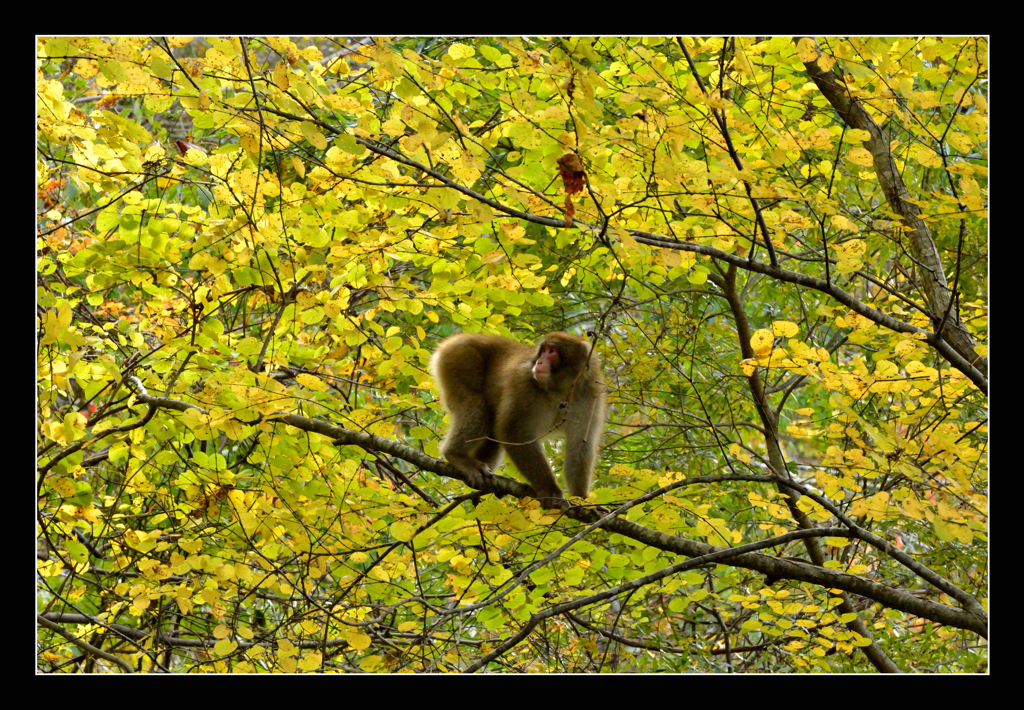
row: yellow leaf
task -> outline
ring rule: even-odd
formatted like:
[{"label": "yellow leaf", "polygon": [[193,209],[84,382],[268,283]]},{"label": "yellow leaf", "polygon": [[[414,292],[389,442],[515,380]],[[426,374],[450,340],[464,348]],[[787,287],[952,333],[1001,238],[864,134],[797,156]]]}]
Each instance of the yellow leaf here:
[{"label": "yellow leaf", "polygon": [[879,360],[876,366],[875,377],[890,378],[898,374],[898,367],[890,361],[882,359],[884,360]]},{"label": "yellow leaf", "polygon": [[361,660],[359,666],[360,670],[369,673],[383,672],[386,668],[383,657],[376,655],[371,655]]},{"label": "yellow leaf", "polygon": [[257,137],[251,134],[247,134],[241,138],[240,143],[243,150],[250,154],[257,154],[259,151],[259,141]]},{"label": "yellow leaf", "polygon": [[413,538],[414,530],[409,524],[403,521],[397,521],[390,526],[391,535],[398,541],[407,542]]},{"label": "yellow leaf", "polygon": [[57,321],[60,328],[67,328],[70,324],[72,320],[72,312],[69,304],[65,302],[60,305],[57,315]]},{"label": "yellow leaf", "polygon": [[619,238],[626,249],[635,250],[640,247],[639,243],[624,229],[618,225],[613,225],[613,230]]},{"label": "yellow leaf", "polygon": [[913,146],[911,151],[912,155],[916,161],[927,167],[942,167],[942,160],[932,149],[922,144],[918,143]]},{"label": "yellow leaf", "polygon": [[774,321],[771,325],[772,332],[775,336],[790,337],[795,335],[800,331],[797,325],[788,321]]},{"label": "yellow leaf", "polygon": [[358,650],[364,650],[371,646],[371,637],[368,635],[357,630],[348,630],[345,634],[346,639],[353,649]]},{"label": "yellow leaf", "polygon": [[51,483],[50,482],[50,487],[61,496],[68,497],[73,496],[76,490],[74,484],[70,479],[65,478],[61,478]]},{"label": "yellow leaf", "polygon": [[881,491],[870,497],[868,504],[868,514],[873,518],[880,521],[886,514],[889,495],[887,491]]},{"label": "yellow leaf", "polygon": [[245,428],[239,421],[232,419],[221,422],[220,428],[229,438],[235,441],[245,438],[244,437]]},{"label": "yellow leaf", "polygon": [[946,140],[959,152],[964,153],[968,153],[974,145],[973,141],[967,136],[961,133],[952,132],[947,135]]},{"label": "yellow leaf", "polygon": [[741,368],[745,376],[749,377],[755,372],[756,368],[756,359],[745,359],[740,362]]},{"label": "yellow leaf", "polygon": [[188,428],[197,433],[209,434],[209,417],[205,414],[196,409],[188,409],[181,415],[181,420]]},{"label": "yellow leaf", "polygon": [[944,542],[950,542],[954,540],[955,536],[949,528],[950,524],[940,518],[939,516],[935,516],[932,521],[933,528],[938,538]]},{"label": "yellow leaf", "polygon": [[908,517],[915,519],[924,519],[927,513],[925,508],[912,492],[901,502],[901,508]]},{"label": "yellow leaf", "polygon": [[905,357],[911,355],[916,349],[916,341],[909,339],[902,340],[894,346],[893,351],[898,357]]},{"label": "yellow leaf", "polygon": [[797,44],[797,51],[800,61],[805,63],[814,62],[819,56],[815,40],[805,37],[799,40]]},{"label": "yellow leaf", "polygon": [[771,351],[773,343],[773,335],[772,331],[765,329],[758,329],[753,335],[750,340],[750,344],[754,351],[759,355],[765,355]]},{"label": "yellow leaf", "polygon": [[835,215],[830,218],[831,224],[839,229],[854,232],[859,232],[859,227],[856,223],[841,215]]},{"label": "yellow leaf", "polygon": [[305,373],[301,373],[296,376],[297,382],[306,388],[321,392],[327,391],[328,385],[319,378],[311,374]]},{"label": "yellow leaf", "polygon": [[449,48],[448,53],[454,60],[459,61],[469,58],[475,55],[476,51],[473,47],[466,44],[456,42]]},{"label": "yellow leaf", "polygon": [[847,160],[857,165],[868,167],[873,166],[873,158],[871,153],[863,147],[855,147],[846,154]]},{"label": "yellow leaf", "polygon": [[678,250],[670,249],[661,249],[660,251],[662,259],[666,266],[673,267],[679,266],[682,261],[682,256]]},{"label": "yellow leaf", "polygon": [[223,639],[215,644],[213,648],[215,654],[219,656],[226,656],[234,652],[238,646],[235,641],[227,639]]},{"label": "yellow leaf", "polygon": [[288,73],[288,67],[286,61],[279,61],[273,72],[273,81],[279,89],[284,90],[288,89],[290,84]]},{"label": "yellow leaf", "polygon": [[315,125],[308,121],[303,121],[300,125],[300,129],[307,141],[319,150],[326,150],[327,146],[327,141],[324,135],[318,131]]},{"label": "yellow leaf", "polygon": [[322,666],[322,654],[318,652],[312,652],[299,660],[298,665],[301,670],[308,671],[314,671],[318,669]]}]

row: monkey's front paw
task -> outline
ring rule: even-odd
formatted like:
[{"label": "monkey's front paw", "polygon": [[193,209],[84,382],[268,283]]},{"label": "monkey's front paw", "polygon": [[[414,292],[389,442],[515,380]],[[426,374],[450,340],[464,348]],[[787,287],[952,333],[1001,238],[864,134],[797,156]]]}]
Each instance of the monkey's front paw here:
[{"label": "monkey's front paw", "polygon": [[565,499],[562,490],[556,486],[555,487],[538,490],[537,487],[533,487],[535,492],[534,498],[540,502],[542,506],[547,509],[559,507],[558,503],[563,502]]},{"label": "monkey's front paw", "polygon": [[467,485],[477,490],[489,488],[489,479],[493,477],[491,470],[487,465],[477,461],[467,460],[466,461],[452,462],[465,476]]}]

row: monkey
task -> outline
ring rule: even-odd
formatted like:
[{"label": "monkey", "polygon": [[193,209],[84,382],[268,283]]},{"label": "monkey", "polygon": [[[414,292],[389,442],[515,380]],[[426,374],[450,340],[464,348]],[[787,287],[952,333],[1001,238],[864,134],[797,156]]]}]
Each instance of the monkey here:
[{"label": "monkey", "polygon": [[470,486],[481,489],[504,452],[532,487],[538,499],[564,498],[543,450],[542,440],[550,435],[564,435],[565,449],[563,473],[570,496],[589,496],[599,441],[606,421],[605,389],[599,360],[588,340],[568,333],[556,332],[547,335],[535,346],[494,335],[466,333],[449,337],[438,345],[429,364],[440,393],[440,401],[451,416],[451,427],[440,448],[448,461],[467,475]]}]

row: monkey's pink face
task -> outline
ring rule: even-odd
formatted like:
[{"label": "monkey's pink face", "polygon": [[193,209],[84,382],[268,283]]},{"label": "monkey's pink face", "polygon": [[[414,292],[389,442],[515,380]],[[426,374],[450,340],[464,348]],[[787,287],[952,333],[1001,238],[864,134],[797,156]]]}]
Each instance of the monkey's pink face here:
[{"label": "monkey's pink face", "polygon": [[550,380],[552,373],[558,369],[560,365],[560,353],[557,347],[550,343],[545,343],[541,346],[539,354],[533,368],[533,373],[536,380],[540,382],[546,382]]}]

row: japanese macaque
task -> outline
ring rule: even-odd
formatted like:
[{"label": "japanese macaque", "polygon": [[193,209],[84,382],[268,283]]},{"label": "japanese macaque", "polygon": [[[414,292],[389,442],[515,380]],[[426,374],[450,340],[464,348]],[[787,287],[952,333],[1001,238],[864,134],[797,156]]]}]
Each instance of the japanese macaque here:
[{"label": "japanese macaque", "polygon": [[604,384],[598,359],[587,339],[561,332],[547,334],[538,345],[529,345],[493,335],[467,333],[448,338],[439,345],[431,360],[431,369],[440,391],[441,402],[451,415],[451,426],[441,450],[448,461],[467,475],[470,485],[480,489],[504,452],[531,485],[538,499],[564,497],[543,450],[542,441],[550,435],[564,435],[564,480],[570,496],[586,497],[590,492],[597,451],[606,416]]}]

